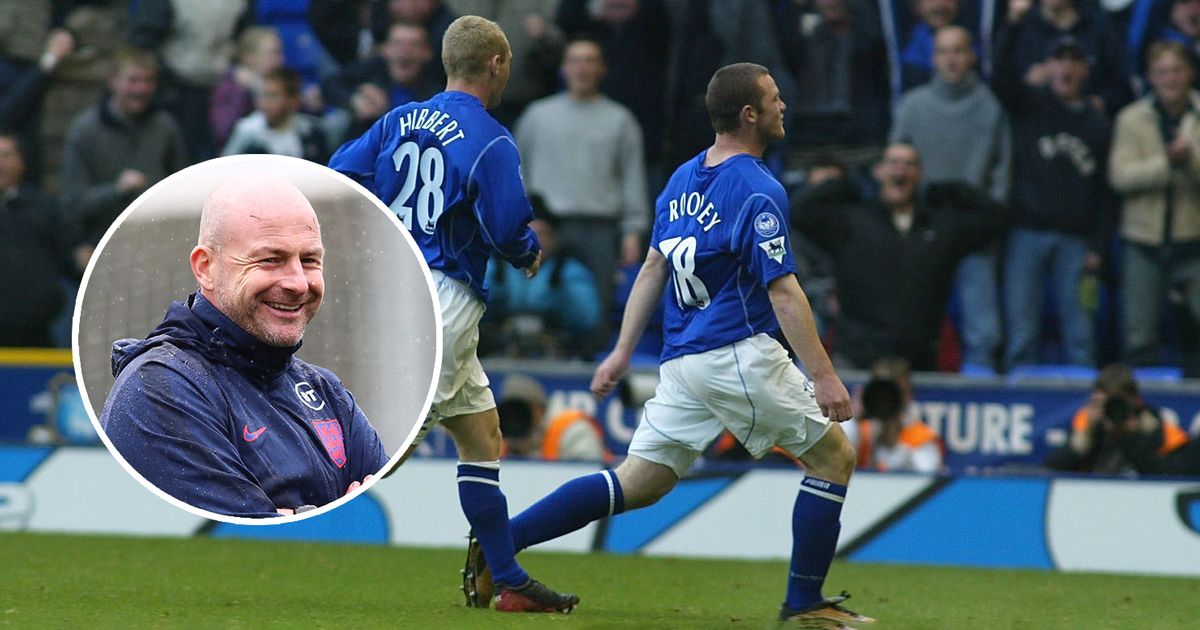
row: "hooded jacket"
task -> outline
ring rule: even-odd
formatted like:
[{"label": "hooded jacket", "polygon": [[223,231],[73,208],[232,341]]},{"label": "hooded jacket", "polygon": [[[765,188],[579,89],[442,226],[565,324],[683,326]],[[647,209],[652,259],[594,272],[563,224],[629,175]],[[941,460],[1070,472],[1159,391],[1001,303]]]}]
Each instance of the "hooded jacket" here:
[{"label": "hooded jacket", "polygon": [[62,152],[61,203],[65,215],[81,232],[77,238],[79,242],[96,245],[121,212],[137,197],[140,191],[120,191],[116,183],[124,170],[133,169],[145,174],[148,187],[189,165],[185,150],[183,133],[171,114],[161,109],[151,108],[133,120],[125,120],[113,112],[107,92],[100,103],[78,115],[70,125]]},{"label": "hooded jacket", "polygon": [[244,517],[278,516],[276,509],[328,504],[345,494],[350,484],[380,471],[389,459],[380,440],[353,397],[333,373],[292,356],[301,345],[280,348],[263,344],[235,324],[198,293],[170,306],[163,322],[144,340],[122,339],[113,345],[112,366],[116,380],[99,419],[107,437],[130,466],[158,488],[189,505],[220,514]]}]

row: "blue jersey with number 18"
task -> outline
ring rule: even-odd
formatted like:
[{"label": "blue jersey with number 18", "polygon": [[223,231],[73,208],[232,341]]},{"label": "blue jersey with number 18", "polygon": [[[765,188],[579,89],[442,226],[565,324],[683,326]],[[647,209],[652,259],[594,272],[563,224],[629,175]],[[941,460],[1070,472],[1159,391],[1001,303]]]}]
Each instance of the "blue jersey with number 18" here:
[{"label": "blue jersey with number 18", "polygon": [[480,100],[463,92],[443,92],[424,102],[406,104],[387,113],[362,136],[343,145],[330,159],[330,167],[351,177],[388,204],[415,239],[430,267],[466,284],[482,299],[488,298],[485,276],[488,257],[495,253],[520,269],[532,264],[541,248],[528,224],[533,215],[520,174],[518,151],[510,133],[488,114]]},{"label": "blue jersey with number 18", "polygon": [[700,353],[762,333],[774,333],[779,327],[766,290],[773,279],[795,272],[784,211],[788,206],[786,192],[759,158],[746,154],[737,155],[712,168],[704,166],[705,152],[676,169],[656,203],[655,218],[651,244],[668,260],[669,280],[664,296],[664,347],[660,358],[663,362],[681,355]]}]

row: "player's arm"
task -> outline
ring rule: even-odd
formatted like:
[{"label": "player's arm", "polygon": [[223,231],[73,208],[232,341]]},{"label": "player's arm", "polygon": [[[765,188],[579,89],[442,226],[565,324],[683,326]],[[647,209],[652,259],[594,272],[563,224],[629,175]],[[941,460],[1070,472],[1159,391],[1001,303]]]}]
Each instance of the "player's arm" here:
[{"label": "player's arm", "polygon": [[361,136],[342,145],[330,158],[329,167],[353,179],[373,194],[379,195],[375,180],[376,163],[380,153],[383,149],[384,126],[390,117],[387,113],[371,126],[369,130]]},{"label": "player's arm", "polygon": [[478,193],[473,209],[481,227],[484,240],[495,252],[515,267],[527,270],[527,276],[535,275],[540,264],[540,246],[534,233],[527,225],[532,219],[532,210],[520,174],[520,163],[515,143],[503,135],[485,149],[473,170],[471,185]]},{"label": "player's arm", "polygon": [[834,421],[846,421],[852,416],[851,400],[847,389],[835,373],[829,358],[820,342],[810,304],[796,278],[796,268],[789,243],[783,210],[788,202],[781,187],[774,187],[770,192],[751,195],[732,232],[732,244],[746,270],[767,290],[774,313],[788,342],[799,357],[815,386],[816,400],[823,414]]},{"label": "player's arm", "polygon": [[800,359],[814,383],[817,402],[824,416],[839,422],[847,420],[852,416],[850,396],[845,386],[835,372],[831,362],[821,343],[808,299],[793,274],[786,274],[773,279],[768,286],[768,293],[774,312],[789,343]]},{"label": "player's arm", "polygon": [[250,517],[277,516],[276,506],[257,483],[242,461],[223,421],[227,414],[198,381],[172,366],[148,360],[140,366],[127,368],[138,372],[118,381],[111,393],[101,418],[105,434],[125,460],[147,480],[166,493],[192,506],[220,514]]},{"label": "player's arm", "polygon": [[596,370],[591,385],[591,392],[599,399],[611,393],[627,369],[632,354],[661,298],[668,274],[667,259],[657,250],[651,247],[636,278],[626,305],[617,342],[613,350]]}]

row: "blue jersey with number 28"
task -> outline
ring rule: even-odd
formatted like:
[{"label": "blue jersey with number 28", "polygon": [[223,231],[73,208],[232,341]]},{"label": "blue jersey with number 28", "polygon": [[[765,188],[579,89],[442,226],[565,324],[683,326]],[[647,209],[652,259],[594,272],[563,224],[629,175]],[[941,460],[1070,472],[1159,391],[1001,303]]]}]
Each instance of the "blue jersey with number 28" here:
[{"label": "blue jersey with number 28", "polygon": [[533,231],[527,226],[533,215],[519,171],[519,155],[510,133],[487,113],[479,98],[460,92],[443,92],[424,102],[404,104],[383,116],[364,135],[343,145],[331,158],[330,167],[353,178],[389,205],[414,238],[430,267],[470,286],[481,299],[487,300],[485,276],[488,257],[496,253],[519,269],[532,264],[540,248]]},{"label": "blue jersey with number 28", "polygon": [[651,245],[668,260],[669,278],[664,297],[664,347],[660,358],[663,362],[681,355],[698,353],[724,346],[760,333],[774,333],[779,327],[767,293],[768,284],[776,278],[795,272],[784,211],[788,206],[786,192],[759,158],[746,154],[734,156],[714,167],[704,167],[705,151],[676,170],[657,200]]}]

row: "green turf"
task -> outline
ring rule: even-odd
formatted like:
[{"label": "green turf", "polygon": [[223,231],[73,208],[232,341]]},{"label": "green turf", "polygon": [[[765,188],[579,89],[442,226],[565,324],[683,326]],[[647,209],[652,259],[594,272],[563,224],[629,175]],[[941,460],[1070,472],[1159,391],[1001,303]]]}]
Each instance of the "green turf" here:
[{"label": "green turf", "polygon": [[[593,554],[523,554],[523,564],[546,583],[580,593],[583,603],[572,615],[511,615],[462,608],[457,588],[461,551],[383,547],[191,539],[114,538],[3,533],[0,538],[0,625],[19,627],[220,627],[224,628],[295,627],[356,628],[773,628],[787,566],[781,562],[700,561]],[[851,608],[880,617],[879,629],[1078,628],[1196,628],[1200,622],[1200,580],[836,563],[826,590],[851,589]]]}]

